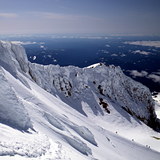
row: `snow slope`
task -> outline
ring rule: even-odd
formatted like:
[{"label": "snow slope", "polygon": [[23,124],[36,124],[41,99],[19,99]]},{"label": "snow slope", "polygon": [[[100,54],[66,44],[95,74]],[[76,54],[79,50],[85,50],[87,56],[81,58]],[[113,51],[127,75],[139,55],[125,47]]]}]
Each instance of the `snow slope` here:
[{"label": "snow slope", "polygon": [[[154,110],[154,103],[147,88],[125,76],[120,69],[113,66],[97,66],[94,68],[86,68],[82,69],[71,66],[70,67],[48,66],[44,66],[30,63],[26,60],[26,56],[24,52],[20,52],[21,46],[7,42],[1,42],[0,53],[0,119],[0,160],[15,160],[19,159],[46,160],[59,160],[57,159],[67,160],[141,160],[142,158],[146,160],[159,160],[160,154],[160,145],[159,140],[160,134],[146,125],[153,118],[154,124],[158,125],[157,119]],[[150,113],[149,106],[153,109]],[[12,50],[13,44],[16,50]],[[134,86],[138,89],[133,91]],[[23,63],[25,66],[23,69]],[[144,116],[145,120],[142,119]]]}]

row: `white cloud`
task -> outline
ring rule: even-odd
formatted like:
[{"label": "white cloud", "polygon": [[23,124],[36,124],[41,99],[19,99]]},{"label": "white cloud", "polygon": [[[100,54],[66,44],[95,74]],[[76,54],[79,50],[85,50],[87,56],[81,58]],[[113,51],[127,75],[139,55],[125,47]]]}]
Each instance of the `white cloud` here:
[{"label": "white cloud", "polygon": [[160,70],[156,71],[158,72],[152,72],[152,74],[160,75]]},{"label": "white cloud", "polygon": [[124,54],[119,55],[122,57],[123,57],[127,56]]},{"label": "white cloud", "polygon": [[142,70],[141,72],[140,72],[136,70],[132,70],[128,72],[130,72],[130,76],[131,74],[134,78],[137,77],[144,77],[148,75],[148,72]]},{"label": "white cloud", "polygon": [[151,74],[147,76],[148,79],[152,79],[155,83],[156,82],[160,83],[160,76],[155,74]]},{"label": "white cloud", "polygon": [[96,30],[101,30],[102,32],[102,24],[103,20],[100,18],[85,15],[71,14],[66,14],[50,12],[25,12],[17,18],[12,20],[12,22],[9,18],[8,21],[1,21],[0,29],[0,33],[5,34],[5,33],[10,34],[14,33],[19,34],[28,34],[43,33],[50,34],[57,33],[55,34],[62,33],[67,33],[65,34],[72,33],[85,33],[89,32],[90,33],[94,33],[98,31]]},{"label": "white cloud", "polygon": [[155,82],[160,83],[160,72],[158,69],[158,72],[152,72],[150,75],[148,72],[144,71],[143,70],[139,72],[140,71],[134,70],[128,70],[129,73],[130,71],[130,75],[135,78],[138,77],[144,77],[148,79],[150,79]]},{"label": "white cloud", "polygon": [[18,17],[18,15],[14,13],[0,13],[0,17],[5,18],[14,18]]},{"label": "white cloud", "polygon": [[137,51],[133,51],[132,53],[137,54],[148,55],[152,53],[150,52],[143,51],[139,50],[135,50]]},{"label": "white cloud", "polygon": [[34,16],[40,17],[45,19],[60,20],[79,20],[77,21],[82,20],[83,20],[96,21],[94,20],[98,21],[102,19],[90,16],[81,15],[67,14],[58,13],[50,12],[30,12],[27,14],[30,14]]},{"label": "white cloud", "polygon": [[144,46],[157,47],[157,48],[160,47],[160,41],[134,41],[132,42],[125,42],[125,44],[137,45]]},{"label": "white cloud", "polygon": [[37,44],[37,42],[25,41],[27,42],[17,41],[11,41],[11,43],[16,44],[23,45],[36,44]]},{"label": "white cloud", "polygon": [[110,52],[106,50],[101,49],[103,50],[99,50],[99,52],[103,53],[107,53],[106,54]]},{"label": "white cloud", "polygon": [[115,57],[119,55],[115,54],[111,54],[111,56],[115,56]]},{"label": "white cloud", "polygon": [[112,47],[108,44],[104,45],[107,47]]},{"label": "white cloud", "polygon": [[72,17],[64,14],[60,14],[47,12],[41,12],[40,14],[43,18],[50,19],[58,19],[58,20],[67,18],[71,18]]},{"label": "white cloud", "polygon": [[85,39],[103,39],[103,37],[99,36],[81,36],[78,38]]}]

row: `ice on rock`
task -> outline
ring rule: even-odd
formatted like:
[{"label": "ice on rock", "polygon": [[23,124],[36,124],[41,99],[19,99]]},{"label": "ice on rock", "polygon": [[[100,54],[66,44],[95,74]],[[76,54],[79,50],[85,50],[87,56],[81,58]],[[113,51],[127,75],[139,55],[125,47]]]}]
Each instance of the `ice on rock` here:
[{"label": "ice on rock", "polygon": [[0,66],[1,66],[16,78],[20,80],[23,84],[29,88],[29,86],[27,82],[19,75],[17,71],[18,71],[26,75],[29,71],[27,55],[26,56],[25,50],[21,45],[15,44],[10,42],[0,41]]},{"label": "ice on rock", "polygon": [[0,41],[0,62],[1,66],[5,68],[8,71],[15,76],[16,72],[17,70],[21,72],[25,72],[25,73],[29,71],[28,65],[28,61],[24,48],[20,45],[14,44],[10,42],[8,42]]},{"label": "ice on rock", "polygon": [[28,128],[32,128],[32,125],[28,114],[22,103],[16,95],[13,88],[9,84],[6,78],[5,77],[4,73],[1,67],[0,68],[0,121],[1,123],[5,123],[13,127],[19,128],[19,129],[23,130],[27,130]]},{"label": "ice on rock", "polygon": [[25,50],[21,45],[12,44],[11,47],[11,49],[15,56],[16,61],[17,60],[21,70],[26,73],[27,72],[29,71],[28,64],[28,59],[26,55]]}]

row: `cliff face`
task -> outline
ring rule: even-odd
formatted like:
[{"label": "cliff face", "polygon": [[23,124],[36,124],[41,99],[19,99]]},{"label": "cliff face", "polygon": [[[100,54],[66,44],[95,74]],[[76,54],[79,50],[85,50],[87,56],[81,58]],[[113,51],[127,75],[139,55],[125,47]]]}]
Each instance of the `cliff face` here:
[{"label": "cliff face", "polygon": [[154,108],[154,103],[152,99],[151,94],[148,88],[139,83],[124,75],[122,71],[119,67],[111,66],[106,66],[102,64],[95,66],[97,67],[84,68],[80,68],[72,66],[65,67],[61,67],[57,65],[49,65],[45,66],[28,62],[27,57],[23,48],[24,47],[7,42],[0,42],[0,65],[3,67],[27,86],[27,82],[24,81],[22,77],[19,77],[19,72],[23,73],[27,77],[31,79],[41,87],[52,94],[57,96],[72,107],[76,108],[82,114],[86,115],[85,110],[82,106],[82,101],[87,103],[94,114],[101,114],[103,115],[105,111],[109,114],[113,114],[110,105],[117,106],[125,111],[134,117],[135,117],[142,121],[146,124],[155,129],[159,128]]}]

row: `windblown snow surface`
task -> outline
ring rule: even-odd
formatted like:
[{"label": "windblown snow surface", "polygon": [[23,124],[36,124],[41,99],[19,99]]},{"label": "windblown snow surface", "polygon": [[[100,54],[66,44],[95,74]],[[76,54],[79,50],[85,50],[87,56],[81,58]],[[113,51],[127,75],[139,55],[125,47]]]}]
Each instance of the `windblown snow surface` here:
[{"label": "windblown snow surface", "polygon": [[143,160],[160,160],[160,133],[154,130],[159,128],[159,121],[156,116],[154,108],[154,102],[148,89],[141,84],[125,76],[119,67],[98,64],[82,69],[73,66],[65,67],[61,67],[52,65],[44,66],[28,62],[24,49],[19,45],[8,42],[0,42],[0,160],[25,160],[29,159],[34,160]]}]

